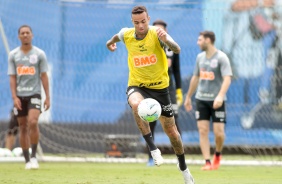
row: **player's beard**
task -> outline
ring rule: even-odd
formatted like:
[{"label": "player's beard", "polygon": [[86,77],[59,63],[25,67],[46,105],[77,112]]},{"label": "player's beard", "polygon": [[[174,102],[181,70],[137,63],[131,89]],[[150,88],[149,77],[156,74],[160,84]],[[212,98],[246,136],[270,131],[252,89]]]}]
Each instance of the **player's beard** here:
[{"label": "player's beard", "polygon": [[207,51],[208,49],[208,47],[206,45],[202,45],[201,50],[203,51]]}]

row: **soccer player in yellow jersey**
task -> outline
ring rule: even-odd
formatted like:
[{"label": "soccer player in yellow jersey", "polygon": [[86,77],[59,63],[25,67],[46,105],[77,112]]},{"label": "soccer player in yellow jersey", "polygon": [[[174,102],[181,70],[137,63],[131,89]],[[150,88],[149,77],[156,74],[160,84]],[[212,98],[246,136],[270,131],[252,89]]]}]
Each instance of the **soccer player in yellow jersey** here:
[{"label": "soccer player in yellow jersey", "polygon": [[145,6],[137,6],[132,9],[131,16],[134,27],[121,29],[119,33],[114,35],[106,44],[107,48],[111,51],[115,51],[117,47],[115,42],[123,41],[128,51],[128,58],[129,76],[127,92],[128,102],[131,108],[138,127],[144,138],[151,152],[153,158],[156,165],[159,166],[163,163],[163,159],[159,150],[154,143],[149,125],[148,123],[143,121],[138,115],[137,108],[140,102],[145,98],[154,98],[161,104],[162,112],[159,119],[165,132],[169,138],[178,160],[178,166],[182,173],[186,184],[194,184],[194,180],[185,162],[184,149],[180,135],[176,127],[168,89],[169,83],[168,68],[168,64],[164,48],[166,46],[170,48],[175,53],[180,53],[180,46],[162,29],[153,26],[149,26],[150,17]]}]

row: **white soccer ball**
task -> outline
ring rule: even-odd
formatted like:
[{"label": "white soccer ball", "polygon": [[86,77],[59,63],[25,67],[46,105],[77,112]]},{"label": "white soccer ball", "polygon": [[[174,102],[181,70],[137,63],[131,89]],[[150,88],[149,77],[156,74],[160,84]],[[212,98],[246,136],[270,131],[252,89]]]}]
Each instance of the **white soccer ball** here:
[{"label": "white soccer ball", "polygon": [[152,98],[147,98],[143,100],[142,100],[138,106],[138,114],[141,119],[147,122],[152,122],[158,120],[159,116],[160,117],[162,109],[161,110],[161,106],[158,101]]},{"label": "white soccer ball", "polygon": [[12,157],[13,155],[13,154],[9,149],[5,148],[0,148],[0,157]]},{"label": "white soccer ball", "polygon": [[19,157],[23,155],[22,148],[20,147],[15,147],[12,151],[15,157]]}]

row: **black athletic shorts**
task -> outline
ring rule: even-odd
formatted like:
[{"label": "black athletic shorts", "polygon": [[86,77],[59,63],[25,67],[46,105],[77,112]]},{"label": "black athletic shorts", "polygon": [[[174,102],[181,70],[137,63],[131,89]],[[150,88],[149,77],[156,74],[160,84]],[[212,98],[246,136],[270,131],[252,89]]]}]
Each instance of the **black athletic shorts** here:
[{"label": "black athletic shorts", "polygon": [[210,120],[211,117],[212,119],[212,121],[215,122],[219,122],[226,123],[226,115],[225,106],[225,102],[223,102],[223,104],[220,108],[216,109],[213,109],[213,102],[215,101],[205,101],[196,99],[196,110],[195,115],[197,120]]},{"label": "black athletic shorts", "polygon": [[18,125],[19,127],[18,123],[17,118],[14,113],[14,110],[12,110],[10,116],[9,126],[8,130],[8,134],[11,135],[17,135],[18,129]]},{"label": "black athletic shorts", "polygon": [[127,98],[128,100],[129,96],[135,92],[139,92],[144,98],[152,98],[158,101],[160,104],[162,108],[162,112],[161,115],[167,117],[173,117],[173,112],[168,88],[160,89],[149,89],[144,87],[130,86],[128,86],[126,94],[127,94]]},{"label": "black athletic shorts", "polygon": [[176,95],[176,90],[173,84],[170,84],[169,89],[169,93],[172,105],[172,108],[175,116],[176,115],[178,114],[178,108],[179,108],[177,104]]},{"label": "black athletic shorts", "polygon": [[19,98],[21,102],[22,110],[20,110],[16,109],[15,114],[17,117],[26,116],[28,115],[28,111],[31,109],[38,109],[41,113],[41,95],[37,94],[34,95],[25,97],[17,97]]}]

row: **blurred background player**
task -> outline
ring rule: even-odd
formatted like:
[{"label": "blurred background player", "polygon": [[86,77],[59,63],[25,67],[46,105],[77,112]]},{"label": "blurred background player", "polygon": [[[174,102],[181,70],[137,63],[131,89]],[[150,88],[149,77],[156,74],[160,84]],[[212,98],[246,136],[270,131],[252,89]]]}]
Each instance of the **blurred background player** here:
[{"label": "blurred background player", "polygon": [[5,148],[7,148],[12,151],[12,150],[14,147],[15,141],[17,136],[18,130],[18,126],[19,128],[18,122],[13,110],[11,110],[10,117],[9,125],[7,133],[5,139]]},{"label": "blurred background player", "polygon": [[184,178],[185,184],[194,184],[194,180],[186,164],[185,159],[184,150],[180,134],[177,130],[175,123],[168,89],[169,83],[167,59],[164,50],[164,45],[168,46],[173,52],[178,53],[180,52],[180,47],[163,29],[149,26],[150,19],[146,7],[142,6],[135,6],[132,10],[131,14],[132,22],[134,26],[133,28],[122,28],[119,33],[114,35],[106,44],[107,48],[111,51],[115,51],[117,49],[116,42],[122,41],[126,46],[128,53],[128,60],[129,76],[127,94],[128,102],[132,110],[136,123],[146,142],[149,148],[156,166],[163,164],[163,159],[159,150],[154,143],[150,128],[147,122],[143,121],[138,115],[137,109],[140,102],[145,98],[154,98],[161,104],[162,112],[159,119],[162,125],[164,131],[169,138],[172,146],[178,159],[178,166]]},{"label": "blurred background player", "polygon": [[[218,169],[220,165],[221,153],[225,138],[225,132],[226,116],[225,105],[226,93],[231,83],[232,72],[229,60],[225,53],[219,50],[214,46],[215,38],[215,34],[210,31],[205,31],[200,33],[197,43],[202,51],[204,51],[197,55],[196,64],[184,104],[185,107],[188,112],[192,110],[191,98],[197,88],[196,99],[196,111],[195,115],[197,120],[201,150],[206,163],[202,168],[202,170],[209,170]],[[215,153],[213,158],[213,162],[211,165],[210,156],[210,148],[209,133],[210,121],[211,117],[213,122],[213,129],[215,137]]]},{"label": "blurred background player", "polygon": [[[14,106],[15,114],[19,123],[20,133],[20,144],[22,148],[26,164],[25,165],[25,169],[38,169],[39,165],[36,156],[37,147],[39,142],[39,134],[38,119],[41,112],[41,82],[45,92],[46,98],[44,102],[44,109],[48,110],[50,106],[49,84],[48,80],[47,71],[48,70],[47,59],[44,51],[32,45],[33,36],[31,27],[27,25],[23,25],[18,30],[18,37],[21,42],[21,46],[17,47],[9,53],[8,64],[8,74],[10,77],[10,85]],[[29,153],[30,143],[31,145],[31,156]]]},{"label": "blurred background player", "polygon": [[[183,102],[183,95],[181,85],[181,79],[179,58],[179,54],[174,53],[174,52],[167,47],[165,47],[165,51],[167,58],[168,64],[169,84],[169,93],[172,105],[172,107],[174,114],[175,121],[177,129],[181,136],[181,131],[179,127],[178,120],[178,110],[179,106],[181,106]],[[159,27],[166,31],[167,33],[167,23],[162,20],[157,20],[153,22],[153,26]],[[149,123],[152,134],[152,135],[154,139],[154,133],[157,121],[156,121]],[[149,159],[147,165],[150,166],[154,166],[154,161],[149,151],[148,153]]]}]

